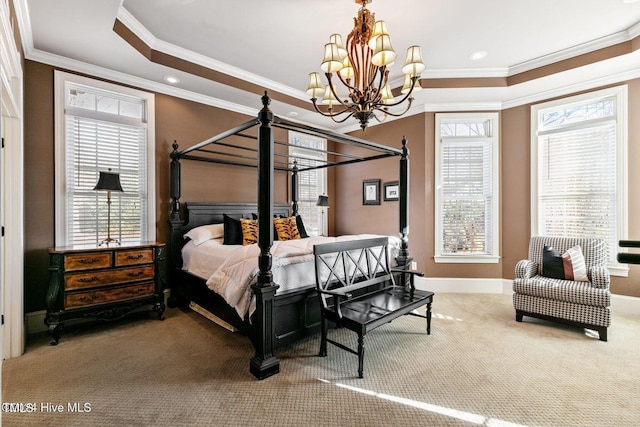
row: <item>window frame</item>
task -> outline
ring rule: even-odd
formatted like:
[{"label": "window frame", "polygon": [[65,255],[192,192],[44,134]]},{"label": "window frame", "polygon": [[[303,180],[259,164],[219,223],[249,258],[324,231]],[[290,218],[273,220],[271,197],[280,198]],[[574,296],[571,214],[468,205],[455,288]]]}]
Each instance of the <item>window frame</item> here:
[{"label": "window frame", "polygon": [[[578,104],[593,102],[614,97],[616,113],[614,119],[616,123],[616,215],[616,241],[627,239],[628,233],[628,166],[627,162],[628,142],[628,85],[622,85],[532,105],[531,110],[531,236],[540,235],[540,220],[538,198],[539,198],[540,170],[543,164],[541,158],[542,154],[539,148],[539,141],[540,117],[547,111]],[[611,275],[627,277],[629,269],[627,265],[615,261],[608,266]],[[593,124],[594,120],[586,120],[582,123],[556,127],[564,129],[576,129]],[[611,248],[611,251],[621,252],[625,249],[618,250],[616,246]]]},{"label": "window frame", "polygon": [[[289,146],[288,155],[292,158],[291,162],[295,160],[292,156],[303,157],[323,163],[327,161],[327,154],[326,152],[328,143],[327,139],[318,137],[295,131],[288,131],[288,138]],[[304,139],[314,139],[321,143],[324,151],[324,153],[315,152],[316,155],[309,155],[314,151],[309,151],[292,144],[296,135]],[[317,230],[307,228],[307,221],[305,224],[306,231],[310,235],[315,232],[318,235],[324,235],[328,227],[328,213],[325,211],[329,208],[324,208],[324,215],[317,214],[319,207],[316,211],[317,222],[319,226]],[[320,173],[322,176],[320,180],[322,186],[320,194],[327,194],[328,188],[328,175],[327,168],[323,168],[312,171],[304,171],[298,173],[298,186],[302,177],[309,173]],[[300,196],[300,192],[298,188],[298,197]],[[300,207],[300,198],[298,202]],[[312,201],[310,202],[315,204],[316,203]],[[306,219],[303,217],[303,221]]]},{"label": "window frame", "polygon": [[[435,174],[434,208],[435,212],[434,237],[434,262],[439,263],[476,263],[480,264],[493,263],[499,263],[500,259],[500,182],[500,112],[482,112],[480,113],[436,113],[435,122]],[[443,244],[442,233],[443,220],[442,215],[442,178],[441,173],[443,165],[441,164],[442,146],[443,139],[440,129],[442,123],[479,121],[482,120],[489,121],[489,135],[480,137],[449,137],[453,141],[471,141],[475,139],[489,140],[491,147],[491,182],[492,199],[491,208],[492,212],[491,221],[492,232],[490,254],[442,254],[442,248]]]},{"label": "window frame", "polygon": [[[110,83],[57,70],[54,71],[55,149],[55,198],[55,246],[68,246],[66,214],[67,203],[66,190],[66,128],[65,124],[66,114],[66,83],[83,85],[124,95],[143,99],[145,105],[143,122],[146,127],[146,150],[147,154],[146,163],[146,229],[141,231],[141,241],[156,241],[156,209],[155,174],[155,98],[154,94]],[[126,117],[123,121],[127,121]]]}]

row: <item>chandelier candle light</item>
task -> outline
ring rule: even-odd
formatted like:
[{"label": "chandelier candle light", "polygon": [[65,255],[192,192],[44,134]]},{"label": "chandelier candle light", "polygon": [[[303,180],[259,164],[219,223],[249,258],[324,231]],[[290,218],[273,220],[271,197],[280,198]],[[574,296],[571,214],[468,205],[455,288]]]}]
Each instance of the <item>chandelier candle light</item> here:
[{"label": "chandelier candle light", "polygon": [[[337,123],[341,123],[353,116],[360,121],[360,126],[364,131],[372,117],[380,122],[388,116],[400,116],[407,112],[412,104],[414,91],[420,90],[420,73],[426,68],[423,62],[420,46],[410,46],[407,50],[407,56],[401,71],[405,74],[405,80],[401,92],[401,99],[395,100],[388,82],[389,76],[389,69],[395,62],[396,54],[392,47],[385,21],[375,21],[375,14],[370,12],[365,6],[373,0],[355,0],[361,7],[358,12],[358,16],[354,18],[354,27],[347,37],[345,49],[340,33],[331,35],[329,43],[325,44],[323,61],[320,67],[329,82],[325,87],[318,72],[310,73],[307,91],[316,110],[321,114],[331,118]],[[335,73],[348,92],[348,98],[341,99],[332,80]],[[387,109],[401,104],[407,101],[405,111],[392,113]],[[323,95],[321,103],[328,106],[325,112],[318,108],[318,96]],[[380,113],[382,117],[377,116],[376,111]]]}]

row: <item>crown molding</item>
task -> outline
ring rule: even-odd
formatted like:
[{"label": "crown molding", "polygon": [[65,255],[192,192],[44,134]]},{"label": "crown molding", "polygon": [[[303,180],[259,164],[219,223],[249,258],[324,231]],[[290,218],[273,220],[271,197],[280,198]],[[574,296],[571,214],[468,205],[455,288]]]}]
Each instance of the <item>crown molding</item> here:
[{"label": "crown molding", "polygon": [[440,79],[463,78],[485,78],[508,77],[509,73],[509,68],[469,68],[467,69],[433,69],[424,71],[421,75],[422,78],[431,79]]},{"label": "crown molding", "polygon": [[304,91],[290,87],[242,69],[170,43],[157,38],[150,32],[132,15],[121,5],[117,13],[117,18],[135,34],[139,38],[152,49],[181,59],[237,78],[292,97],[301,100],[308,101],[307,95]]},{"label": "crown molding", "polygon": [[[259,110],[206,95],[178,88],[113,70],[34,49],[27,0],[13,0],[24,53],[26,59],[136,87],[143,89],[184,99],[254,117]],[[499,111],[616,83],[628,80],[640,78],[640,69],[634,69],[612,75],[590,79],[579,83],[548,90],[541,90],[529,95],[495,102],[437,103],[414,104],[402,117],[388,117],[383,123],[427,112],[456,111]],[[632,39],[640,35],[640,22],[626,30],[603,38],[510,67],[507,71],[503,69],[429,70],[422,75],[431,78],[484,77],[517,73],[570,57]],[[187,55],[186,59],[207,67],[216,66],[218,71],[229,73],[243,79],[248,79],[254,83],[308,102],[306,93],[276,83],[255,75],[158,40],[121,6],[117,17],[148,45],[157,48],[170,55]],[[336,131],[346,133],[361,129],[355,124],[339,127]],[[380,124],[374,120],[370,123],[370,127]],[[399,85],[404,82],[396,79]]]},{"label": "crown molding", "polygon": [[549,99],[568,95],[583,91],[591,90],[600,87],[624,82],[630,80],[640,78],[640,69],[634,69],[611,75],[590,79],[586,81],[574,84],[568,85],[553,89],[544,91],[539,91],[533,94],[501,102],[501,109],[506,109],[534,103]]},{"label": "crown molding", "polygon": [[34,44],[33,43],[32,28],[30,20],[30,15],[28,9],[27,0],[14,0],[13,2],[17,20],[18,22],[20,36],[23,49],[26,53],[33,49]]},{"label": "crown molding", "polygon": [[638,34],[640,23],[638,23],[626,30],[574,46],[546,55],[513,65],[508,67],[508,76],[514,75],[549,65],[598,50],[631,40]]},{"label": "crown molding", "polygon": [[32,49],[26,59],[47,64],[56,67],[79,73],[101,78],[118,83],[124,84],[150,91],[172,96],[231,111],[251,116],[256,116],[259,110],[213,97],[167,85],[95,65],[90,64],[34,49]]},{"label": "crown molding", "polygon": [[0,33],[2,33],[2,37],[0,37],[0,50],[2,58],[1,63],[8,69],[3,69],[1,72],[2,77],[8,79],[22,75],[22,68],[20,54],[15,43],[14,35],[10,24],[9,9],[3,7],[0,11],[0,25],[1,23]]}]

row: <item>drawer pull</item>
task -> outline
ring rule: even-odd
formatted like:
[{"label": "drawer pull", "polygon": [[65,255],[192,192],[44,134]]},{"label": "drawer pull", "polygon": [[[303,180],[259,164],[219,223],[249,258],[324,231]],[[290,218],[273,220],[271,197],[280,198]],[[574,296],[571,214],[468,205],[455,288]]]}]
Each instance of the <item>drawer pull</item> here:
[{"label": "drawer pull", "polygon": [[95,276],[91,276],[93,277],[87,278],[83,277],[78,279],[78,282],[85,283],[89,283],[96,282],[100,280],[99,277]]},{"label": "drawer pull", "polygon": [[100,262],[100,258],[97,258],[93,257],[95,258],[85,259],[80,259],[79,262],[80,264],[91,265],[89,264],[94,264]]},{"label": "drawer pull", "polygon": [[129,289],[125,292],[130,295],[138,294],[144,292],[144,288],[140,288],[136,289]]},{"label": "drawer pull", "polygon": [[80,301],[85,302],[90,300],[94,300],[98,298],[98,296],[94,294],[90,298],[88,297],[83,296],[79,298]]},{"label": "drawer pull", "polygon": [[129,272],[127,275],[132,278],[137,277],[144,275],[144,272],[142,271],[139,271],[135,272]]},{"label": "drawer pull", "polygon": [[128,260],[138,260],[142,258],[143,258],[144,255],[143,254],[139,254],[137,255],[129,255],[125,258]]}]

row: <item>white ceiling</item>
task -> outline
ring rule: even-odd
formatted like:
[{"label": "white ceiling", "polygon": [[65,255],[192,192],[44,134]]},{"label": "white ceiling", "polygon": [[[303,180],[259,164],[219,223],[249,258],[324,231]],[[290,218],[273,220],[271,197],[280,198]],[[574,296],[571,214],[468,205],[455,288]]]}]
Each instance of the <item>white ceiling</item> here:
[{"label": "white ceiling", "polygon": [[[252,0],[241,2],[229,0],[14,0],[22,28],[27,29],[22,38],[27,58],[253,115],[261,106],[257,95],[151,62],[113,31],[116,17],[153,49],[247,80],[267,89],[307,101],[306,88],[308,72],[319,71],[323,47],[331,33],[349,34],[359,7],[353,0]],[[512,75],[632,39],[640,33],[640,2],[627,3],[622,0],[375,0],[367,7],[387,23],[399,60],[392,71],[391,79],[401,78],[400,70],[407,46],[421,44],[427,69],[422,78],[502,77]],[[634,52],[619,57],[508,87],[490,88],[427,89],[418,92],[412,112],[499,109],[640,76],[640,52]],[[297,113],[296,119],[315,125],[344,131],[358,128],[355,120],[346,127],[338,127],[329,119],[299,107],[274,102],[272,108],[276,114],[290,117],[291,112]],[[475,62],[468,57],[477,50],[488,51],[486,58]],[[180,84],[172,86],[161,80],[166,74],[180,78]]]}]

